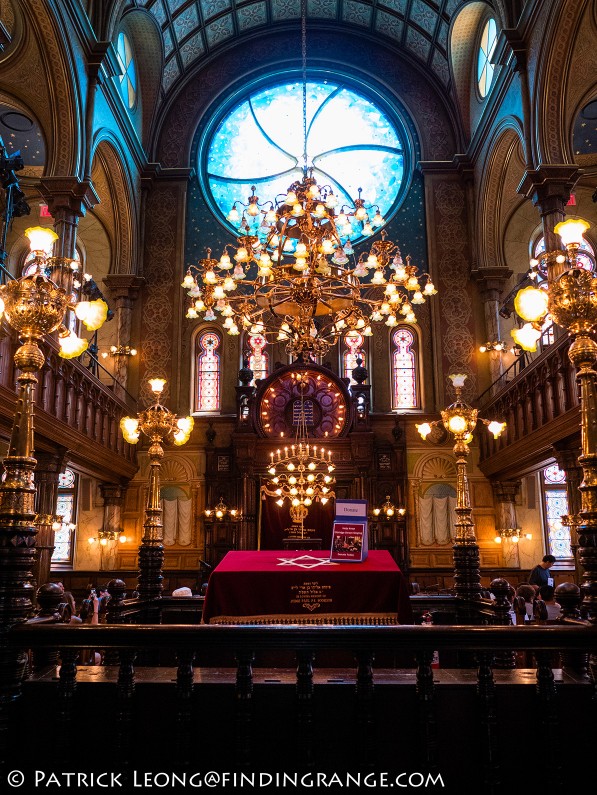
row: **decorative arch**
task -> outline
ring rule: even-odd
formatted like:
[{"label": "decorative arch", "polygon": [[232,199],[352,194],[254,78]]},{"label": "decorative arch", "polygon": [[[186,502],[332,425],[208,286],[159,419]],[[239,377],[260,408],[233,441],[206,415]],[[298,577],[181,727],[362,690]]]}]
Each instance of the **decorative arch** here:
[{"label": "decorative arch", "polygon": [[136,212],[132,181],[126,165],[126,161],[118,144],[110,133],[103,131],[98,135],[95,148],[92,169],[92,179],[100,200],[92,212],[103,223],[111,242],[113,252],[110,273],[133,274],[139,259],[137,255]]},{"label": "decorative arch", "polygon": [[197,477],[195,467],[190,459],[186,455],[176,454],[178,455],[165,457],[162,463],[161,470],[160,479],[162,483],[182,483],[187,484]]},{"label": "decorative arch", "polygon": [[466,5],[459,13],[453,22],[450,37],[450,64],[453,77],[453,82],[460,112],[465,135],[467,139],[472,135],[473,121],[473,100],[476,100],[475,87],[477,47],[478,34],[482,25],[491,15],[492,10],[487,3],[478,0]]},{"label": "decorative arch", "polygon": [[480,208],[477,217],[478,262],[479,268],[501,266],[507,268],[501,231],[505,225],[505,219],[519,206],[525,202],[524,198],[516,193],[516,189],[523,176],[525,167],[522,145],[522,131],[518,120],[508,119],[501,124],[488,148],[483,169],[483,178],[479,186]]},{"label": "decorative arch", "polygon": [[417,544],[423,547],[436,545],[442,546],[452,543],[454,532],[454,511],[456,500],[456,491],[455,487],[457,475],[453,457],[448,453],[429,453],[421,456],[415,465],[411,482],[411,493],[414,512]]},{"label": "decorative arch", "polygon": [[[579,39],[582,35],[583,12],[590,4],[585,0],[568,0],[565,4],[551,4],[550,8],[545,8],[545,14],[551,13],[543,40],[544,53],[548,53],[548,57],[539,57],[537,63],[536,80],[532,95],[533,111],[532,115],[536,120],[535,128],[537,132],[535,162],[546,164],[574,163],[568,132],[569,117],[567,115],[568,98],[571,87],[571,77],[577,79],[576,74],[572,69],[572,64]],[[594,42],[587,55],[592,60],[595,56]],[[593,66],[593,77],[596,70]]]}]

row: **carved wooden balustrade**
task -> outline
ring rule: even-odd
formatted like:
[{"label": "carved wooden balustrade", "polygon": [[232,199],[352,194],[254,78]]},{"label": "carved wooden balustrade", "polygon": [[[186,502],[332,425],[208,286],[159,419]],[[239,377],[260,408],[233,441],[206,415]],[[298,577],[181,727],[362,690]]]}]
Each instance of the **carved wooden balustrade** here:
[{"label": "carved wooden balustrade", "polygon": [[[52,339],[44,341],[46,360],[39,374],[35,397],[35,414],[36,446],[43,447],[39,442],[40,437],[47,443],[68,447],[75,456],[80,452],[90,462],[107,469],[113,474],[131,477],[136,470],[136,450],[125,442],[119,430],[119,422],[124,415],[136,414],[136,401],[117,382],[105,383],[77,359],[66,360],[58,356],[58,345]],[[5,427],[9,428],[14,414],[16,371],[12,358],[15,348],[14,340],[8,335],[0,342],[0,420]]]},{"label": "carved wooden balustrade", "polygon": [[556,341],[510,380],[501,385],[497,382],[497,391],[487,390],[479,399],[478,403],[484,417],[507,422],[506,431],[495,441],[490,434],[479,435],[481,469],[488,475],[503,474],[516,466],[519,470],[545,459],[554,443],[578,432],[580,419],[579,400],[575,369],[568,358],[569,338],[566,334]]}]

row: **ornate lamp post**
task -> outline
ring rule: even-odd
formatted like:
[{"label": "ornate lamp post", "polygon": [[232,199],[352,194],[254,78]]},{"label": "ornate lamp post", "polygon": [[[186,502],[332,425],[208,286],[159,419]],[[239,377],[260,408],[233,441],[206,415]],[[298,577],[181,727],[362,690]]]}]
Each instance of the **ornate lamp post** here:
[{"label": "ornate lamp post", "polygon": [[141,431],[151,442],[148,452],[150,463],[149,485],[142,543],[139,549],[139,563],[138,592],[141,597],[150,598],[162,596],[162,570],[164,557],[162,511],[160,504],[160,474],[161,462],[164,455],[163,445],[167,443],[182,445],[188,441],[194,425],[192,417],[179,418],[160,403],[159,397],[166,383],[165,379],[150,379],[149,383],[156,397],[156,403],[140,413],[137,418],[123,417],[120,424],[125,440],[132,444],[137,444]]},{"label": "ornate lamp post", "polygon": [[456,401],[441,412],[442,420],[415,426],[425,440],[434,426],[443,425],[454,437],[455,443],[453,449],[456,458],[457,480],[457,494],[454,553],[455,577],[455,588],[457,595],[464,599],[478,599],[481,591],[479,550],[473,522],[466,468],[472,434],[480,420],[497,439],[507,424],[478,417],[478,410],[473,408],[463,401],[461,395],[467,375],[454,374],[450,376],[456,395]]},{"label": "ornate lamp post", "polygon": [[[36,373],[44,364],[45,356],[40,345],[45,335],[59,330],[60,355],[66,358],[78,355],[87,347],[87,341],[79,339],[62,324],[68,310],[75,312],[90,330],[99,328],[106,317],[107,307],[104,301],[76,302],[72,295],[49,279],[46,274],[49,269],[74,269],[74,263],[63,258],[48,257],[48,253],[58,236],[51,229],[37,227],[26,230],[34,256],[25,276],[0,286],[0,310],[7,322],[19,335],[20,345],[14,356],[14,363],[19,372],[17,401],[8,453],[4,461],[5,479],[0,485],[0,568],[3,573],[3,588],[0,594],[0,635],[12,625],[26,621],[32,606],[33,586],[31,573],[35,555],[36,522],[34,473],[35,467],[33,414],[34,392],[37,381]],[[17,651],[12,655],[1,648],[2,643],[0,639],[0,703],[11,699],[22,676],[27,656]],[[42,520],[51,524],[55,517],[42,516]]]},{"label": "ornate lamp post", "polygon": [[554,233],[560,236],[564,249],[545,252],[531,265],[547,279],[547,290],[527,288],[516,295],[515,310],[539,336],[540,321],[549,313],[555,322],[570,333],[573,340],[568,352],[571,362],[577,369],[577,378],[580,385],[581,425],[581,455],[578,460],[583,470],[583,480],[579,488],[581,493],[581,509],[578,516],[568,516],[569,526],[578,533],[580,563],[583,569],[582,594],[588,617],[593,623],[597,623],[597,370],[597,343],[594,338],[597,327],[597,279],[595,273],[595,264],[581,248],[585,231],[590,227],[583,219],[571,218],[554,226]]}]

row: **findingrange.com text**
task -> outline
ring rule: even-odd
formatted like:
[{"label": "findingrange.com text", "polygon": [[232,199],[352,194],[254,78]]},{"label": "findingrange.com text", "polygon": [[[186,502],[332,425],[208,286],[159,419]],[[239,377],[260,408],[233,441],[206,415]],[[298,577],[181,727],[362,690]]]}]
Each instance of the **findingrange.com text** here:
[{"label": "findingrange.com text", "polygon": [[429,789],[446,787],[440,773],[425,772],[325,773],[321,772],[305,773],[266,772],[256,773],[224,772],[171,772],[167,771],[155,772],[132,771],[128,774],[109,772],[96,772],[90,773],[76,772],[28,771],[12,770],[6,777],[6,784],[13,789],[25,786],[29,789],[81,788],[117,789],[122,788],[158,789],[169,788],[218,788],[222,787],[272,789],[333,789],[353,788],[374,789],[384,788]]}]

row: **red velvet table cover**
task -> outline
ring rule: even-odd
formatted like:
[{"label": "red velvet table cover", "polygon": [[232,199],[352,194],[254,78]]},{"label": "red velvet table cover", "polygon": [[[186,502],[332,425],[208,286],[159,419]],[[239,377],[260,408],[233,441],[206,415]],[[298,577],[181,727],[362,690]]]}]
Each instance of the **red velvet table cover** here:
[{"label": "red velvet table cover", "polygon": [[205,624],[216,618],[289,616],[314,617],[334,614],[339,616],[378,615],[397,614],[399,623],[413,623],[406,579],[388,551],[370,551],[368,557],[363,563],[330,563],[328,551],[253,551],[229,552],[211,574],[204,603],[203,618]]}]

